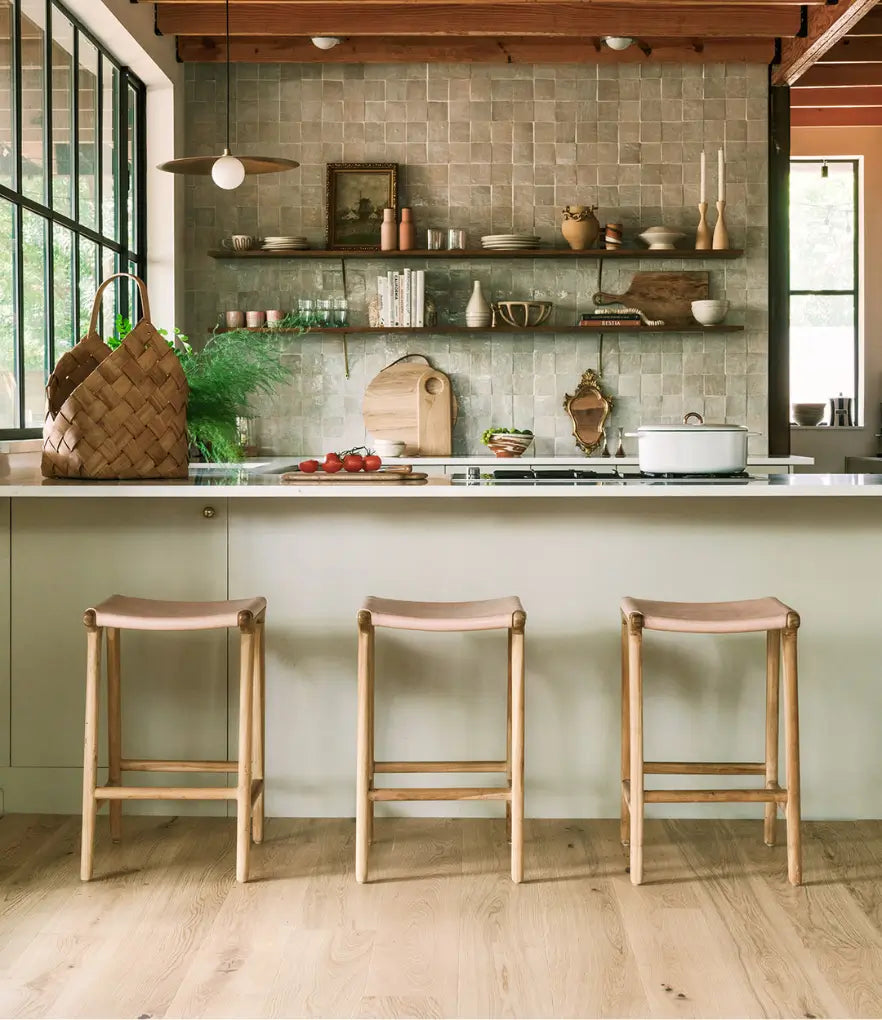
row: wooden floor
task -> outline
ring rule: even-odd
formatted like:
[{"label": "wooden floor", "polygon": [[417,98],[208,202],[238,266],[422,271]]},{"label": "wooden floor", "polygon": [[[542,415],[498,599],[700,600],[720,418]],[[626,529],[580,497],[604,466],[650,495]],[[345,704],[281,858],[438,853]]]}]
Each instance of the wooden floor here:
[{"label": "wooden floor", "polygon": [[77,880],[79,819],[54,816],[7,816],[0,821],[0,1017],[877,1017],[882,1015],[882,823],[807,823],[804,835],[806,886],[795,890],[786,883],[784,848],[770,850],[761,843],[762,822],[648,822],[645,886],[631,887],[615,822],[527,822],[526,885],[510,884],[503,821],[379,819],[371,858],[373,883],[359,887],[353,879],[354,825],[351,820],[269,820],[266,843],[253,853],[255,882],[235,884],[233,820],[126,818],[123,845],[110,845],[106,817],[99,819],[95,882],[84,885]]}]

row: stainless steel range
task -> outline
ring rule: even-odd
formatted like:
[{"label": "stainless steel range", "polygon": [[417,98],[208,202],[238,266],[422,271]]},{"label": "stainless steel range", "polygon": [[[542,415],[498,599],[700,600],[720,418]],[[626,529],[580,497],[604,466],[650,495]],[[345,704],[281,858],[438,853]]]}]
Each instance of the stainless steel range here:
[{"label": "stainless steel range", "polygon": [[625,473],[615,468],[604,471],[576,469],[555,469],[508,468],[486,471],[473,467],[466,473],[452,474],[451,481],[455,485],[497,486],[501,485],[606,486],[623,486],[633,484],[652,485],[696,485],[700,484],[743,485],[756,479],[745,472],[733,475],[679,475],[657,476],[638,473]]}]

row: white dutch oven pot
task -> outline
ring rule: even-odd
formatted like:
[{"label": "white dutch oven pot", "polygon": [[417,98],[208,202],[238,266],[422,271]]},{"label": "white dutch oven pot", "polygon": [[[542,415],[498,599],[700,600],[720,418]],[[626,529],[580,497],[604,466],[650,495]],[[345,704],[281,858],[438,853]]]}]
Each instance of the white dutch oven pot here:
[{"label": "white dutch oven pot", "polygon": [[745,470],[747,459],[748,430],[744,426],[725,424],[705,424],[702,416],[697,412],[691,412],[684,416],[683,424],[640,426],[635,434],[638,440],[639,469],[646,474],[701,474],[718,475],[738,473]]}]

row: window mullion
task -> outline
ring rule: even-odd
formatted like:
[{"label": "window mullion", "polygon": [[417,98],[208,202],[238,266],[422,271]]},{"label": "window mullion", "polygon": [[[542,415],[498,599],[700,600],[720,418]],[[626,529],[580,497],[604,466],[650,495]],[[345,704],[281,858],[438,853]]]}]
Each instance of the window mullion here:
[{"label": "window mullion", "polygon": [[19,195],[22,191],[22,89],[23,83],[21,33],[21,3],[13,2],[11,8],[12,74],[11,116],[12,120],[14,154],[13,163],[13,187]]},{"label": "window mullion", "polygon": [[23,209],[19,204],[14,210],[15,249],[14,272],[14,311],[15,333],[14,364],[16,383],[16,416],[18,428],[23,428],[25,423],[24,395],[24,289],[23,268],[24,264],[23,223]]},{"label": "window mullion", "polygon": [[79,28],[77,23],[73,21],[73,52],[72,61],[73,65],[72,84],[72,106],[73,114],[72,121],[71,158],[70,165],[73,182],[72,207],[72,219],[78,226],[80,221],[79,208],[79,82],[80,75],[79,64]]},{"label": "window mullion", "polygon": [[[120,67],[118,78],[117,117],[116,127],[117,135],[117,148],[114,168],[117,180],[117,191],[118,213],[117,222],[120,243],[124,254],[125,266],[120,269],[128,272],[129,250],[128,198],[128,67]],[[126,292],[120,304],[123,315],[134,322],[137,318],[135,309],[129,308],[129,289],[128,282],[125,288],[120,288]]]},{"label": "window mullion", "polygon": [[44,57],[43,96],[44,109],[43,120],[43,154],[44,176],[44,201],[47,208],[52,208],[53,200],[52,146],[53,142],[53,113],[52,109],[53,97],[52,29],[52,0],[45,0]]}]

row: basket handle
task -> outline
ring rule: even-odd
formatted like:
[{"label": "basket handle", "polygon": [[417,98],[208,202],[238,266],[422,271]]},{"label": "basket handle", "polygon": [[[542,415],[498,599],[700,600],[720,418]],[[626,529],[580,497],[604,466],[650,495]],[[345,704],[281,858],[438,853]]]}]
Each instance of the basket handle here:
[{"label": "basket handle", "polygon": [[120,278],[128,278],[134,280],[138,287],[142,303],[143,319],[151,322],[149,303],[146,285],[139,277],[129,273],[117,273],[108,277],[101,283],[96,292],[87,335],[95,335],[102,294],[106,287],[114,280]]}]

